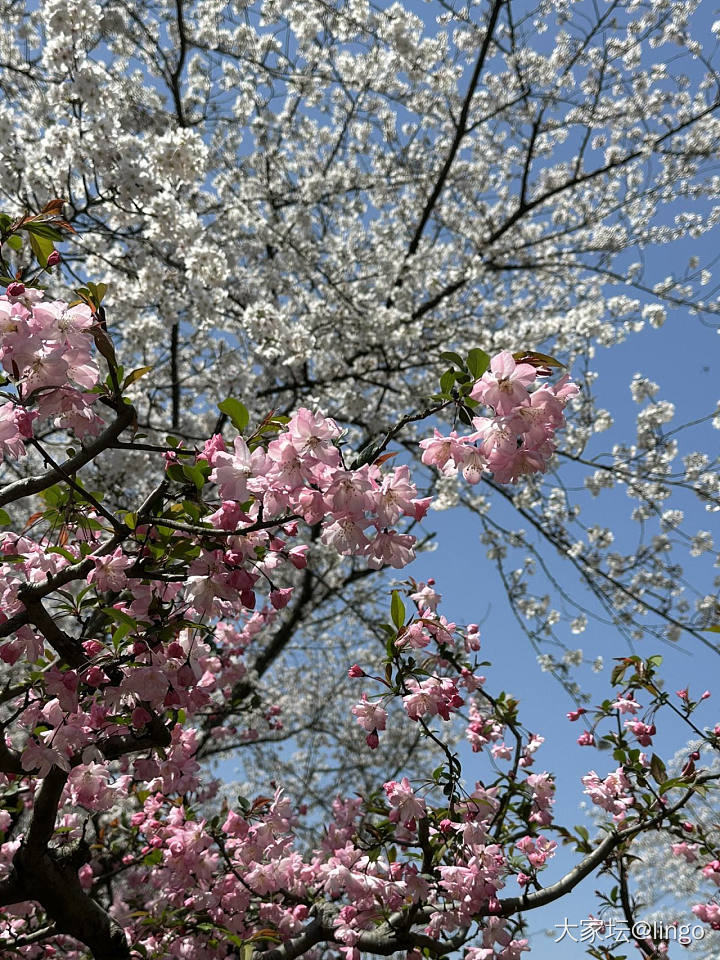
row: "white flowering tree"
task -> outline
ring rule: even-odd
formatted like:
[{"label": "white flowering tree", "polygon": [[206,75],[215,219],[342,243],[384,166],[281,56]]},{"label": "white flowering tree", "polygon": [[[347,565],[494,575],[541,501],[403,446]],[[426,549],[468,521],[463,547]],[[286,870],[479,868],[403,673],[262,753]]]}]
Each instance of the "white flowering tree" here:
[{"label": "white flowering tree", "polygon": [[[234,398],[242,398],[253,427],[277,430],[297,409],[320,409],[340,424],[360,466],[374,463],[393,443],[415,461],[416,493],[470,510],[513,609],[548,667],[583,702],[558,646],[595,617],[611,621],[620,638],[684,639],[716,651],[717,601],[713,581],[686,583],[675,547],[715,557],[712,535],[684,521],[697,503],[713,514],[718,504],[717,461],[688,446],[656,384],[641,376],[631,385],[641,413],[607,452],[596,436],[612,423],[594,394],[596,347],[613,347],[646,326],[661,331],[669,311],[712,325],[720,311],[707,235],[716,222],[720,79],[713,64],[715,37],[696,2],[519,3],[507,0],[416,5],[327,2],[80,2],[3,3],[0,186],[7,212],[1,262],[6,284],[27,281],[28,246],[57,294],[79,286],[106,330],[123,371],[117,384],[134,409],[133,439],[120,432],[82,461],[84,486],[101,491],[109,514],[157,499],[157,456],[194,455],[211,435],[231,439],[248,425]],[[293,797],[326,814],[336,791],[351,782],[366,797],[377,787],[379,768],[392,783],[401,770],[421,775],[438,745],[418,735],[417,724],[396,725],[374,752],[358,751],[347,665],[376,657],[381,573],[323,534],[319,516],[298,534],[311,562],[286,565],[278,579],[277,612],[260,624],[232,695],[203,730],[197,760],[243,748],[247,793],[266,789],[271,768]],[[565,364],[581,388],[553,459],[510,467],[470,453],[419,462],[430,415],[441,434],[469,429],[474,413],[465,388],[482,374],[482,352],[527,354],[543,375]],[[7,484],[23,482],[66,454],[67,422],[48,426],[23,462],[4,461]],[[618,486],[630,494],[639,545],[618,547],[604,506]],[[191,525],[201,477],[190,470],[185,482],[181,523]],[[677,251],[677,271],[664,277],[653,267],[653,253],[668,243]],[[562,556],[570,576],[559,581],[552,555]],[[400,537],[422,521],[407,511]],[[23,212],[46,214],[13,231]],[[696,419],[710,423],[717,411],[698,409]],[[302,692],[287,684],[287,675],[302,676]]]}]

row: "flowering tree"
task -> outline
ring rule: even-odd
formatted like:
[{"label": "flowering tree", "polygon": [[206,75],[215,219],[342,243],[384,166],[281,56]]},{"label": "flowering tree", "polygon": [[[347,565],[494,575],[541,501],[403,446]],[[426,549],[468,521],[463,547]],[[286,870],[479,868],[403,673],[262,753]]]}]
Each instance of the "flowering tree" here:
[{"label": "flowering tree", "polygon": [[[334,553],[363,558],[370,568],[403,568],[413,559],[414,537],[397,529],[404,519],[420,521],[431,501],[418,495],[407,465],[393,466],[388,447],[406,425],[452,406],[468,420],[468,431],[438,432],[420,443],[422,462],[445,473],[460,471],[471,485],[489,473],[501,484],[547,469],[568,402],[579,390],[566,374],[553,382],[554,359],[538,353],[488,355],[478,348],[455,358],[452,393],[445,382],[425,411],[407,414],[372,449],[353,454],[336,422],[302,406],[288,418],[269,415],[252,426],[245,405],[233,397],[218,404],[233,426],[228,439],[218,432],[193,445],[149,443],[139,435],[138,412],[124,391],[150,371],[122,369],[106,325],[102,288],[88,283],[73,304],[43,297],[33,274],[8,283],[1,300],[2,460],[29,467],[0,491],[6,530],[2,535],[0,655],[5,666],[0,757],[0,935],[5,951],[23,956],[201,958],[281,960],[335,950],[354,960],[362,953],[444,956],[465,947],[469,960],[516,960],[527,948],[522,915],[571,891],[589,873],[601,869],[617,875],[616,904],[634,925],[626,872],[634,838],[661,827],[684,838],[686,805],[720,776],[696,765],[699,751],[671,778],[658,754],[647,755],[662,713],[673,710],[712,748],[719,747],[720,726],[699,730],[687,691],[672,705],[656,677],[661,657],[622,659],[611,678],[618,690],[596,710],[579,743],[612,746],[615,770],[583,777],[586,795],[611,816],[593,842],[582,826],[574,833],[553,821],[554,781],[549,772],[530,772],[543,738],[522,728],[516,701],[492,687],[478,671],[479,630],[449,621],[431,584],[412,581],[392,593],[389,618],[378,625],[385,643],[365,664],[347,663],[343,672],[360,688],[352,711],[370,755],[403,724],[438,760],[410,778],[402,767],[358,795],[336,796],[311,837],[302,838],[307,807],[293,803],[276,782],[265,796],[226,798],[199,767],[204,755],[234,742],[246,707],[276,730],[283,712],[258,686],[258,670],[247,670],[255,639],[291,602],[293,586],[283,586],[284,570],[311,569],[302,527]],[[158,474],[154,489],[140,499],[132,488],[112,506],[85,482],[85,468],[115,447],[148,454]],[[61,201],[51,201],[39,214],[3,221],[3,246],[24,233],[48,271],[58,262],[56,251],[37,242],[70,225],[60,217]],[[469,785],[442,727],[457,724],[488,764],[482,778]],[[574,847],[578,864],[557,882],[542,887],[540,875],[558,846],[555,837]],[[680,839],[677,850],[707,859],[704,874],[720,878],[707,833],[691,849]],[[643,956],[659,956],[668,945],[629,927]],[[693,907],[701,921],[718,927],[720,906],[711,901]]]}]

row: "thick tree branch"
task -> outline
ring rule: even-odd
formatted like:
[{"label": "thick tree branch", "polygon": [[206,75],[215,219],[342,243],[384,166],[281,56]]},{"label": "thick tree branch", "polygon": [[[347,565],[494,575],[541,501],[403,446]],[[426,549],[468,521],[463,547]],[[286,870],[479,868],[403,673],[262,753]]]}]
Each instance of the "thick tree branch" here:
[{"label": "thick tree branch", "polygon": [[20,479],[5,486],[0,492],[0,507],[40,492],[64,479],[67,474],[72,475],[94,459],[106,449],[112,446],[119,436],[133,421],[136,415],[134,407],[130,405],[123,405],[114,421],[96,438],[75,455],[65,461],[56,468],[52,469],[41,475]]}]

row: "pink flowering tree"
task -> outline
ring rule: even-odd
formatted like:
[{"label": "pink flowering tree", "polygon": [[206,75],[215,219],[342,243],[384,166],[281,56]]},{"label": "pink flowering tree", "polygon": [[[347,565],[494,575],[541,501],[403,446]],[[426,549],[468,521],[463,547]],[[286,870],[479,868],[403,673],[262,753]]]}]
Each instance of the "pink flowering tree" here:
[{"label": "pink flowering tree", "polygon": [[[229,798],[202,761],[238,742],[282,731],[283,710],[264,694],[255,646],[264,632],[292,629],[292,601],[315,562],[314,547],[373,569],[403,570],[414,560],[413,529],[431,505],[391,448],[407,426],[451,413],[458,423],[420,441],[422,463],[446,476],[460,473],[470,485],[487,476],[504,485],[547,469],[576,386],[553,358],[535,352],[449,354],[439,390],[368,446],[355,453],[337,421],[305,406],[252,423],[240,399],[220,397],[218,430],[193,442],[144,437],[128,390],[151,369],[124,370],[107,328],[102,287],[87,283],[72,302],[46,296],[39,283],[59,260],[53,245],[68,227],[55,200],[33,217],[1,221],[0,254],[28,236],[38,264],[8,277],[0,300],[1,452],[7,479],[1,490],[0,655],[3,665],[0,711],[0,943],[7,956],[163,960],[291,960],[296,957],[404,953],[410,960],[458,954],[469,960],[516,960],[529,949],[524,918],[534,909],[562,898],[593,872],[617,879],[607,903],[634,920],[628,867],[636,838],[661,829],[676,838],[679,855],[695,857],[709,883],[718,885],[720,859],[709,835],[687,818],[686,806],[718,779],[694,751],[674,777],[653,748],[667,714],[687,725],[709,750],[720,746],[720,727],[700,727],[694,713],[707,696],[667,695],[659,675],[661,657],[620,659],[605,702],[567,715],[584,726],[577,742],[604,749],[578,787],[605,815],[595,835],[555,822],[553,774],[535,763],[544,737],[523,727],[518,704],[484,676],[478,625],[454,623],[432,583],[406,578],[388,597],[376,628],[383,644],[340,666],[338,680],[355,686],[353,717],[366,772],[313,810],[267,771],[263,793]],[[156,480],[150,491],[122,490],[108,497],[89,481],[103,458],[118,450],[145,459]],[[422,764],[382,763],[383,742],[422,743]],[[573,848],[577,865],[548,884],[543,879],[560,842]],[[480,762],[470,781],[463,771],[450,731],[466,738]],[[668,953],[663,938],[636,936],[632,945],[646,958]],[[699,922],[720,926],[716,899],[693,906]]]}]

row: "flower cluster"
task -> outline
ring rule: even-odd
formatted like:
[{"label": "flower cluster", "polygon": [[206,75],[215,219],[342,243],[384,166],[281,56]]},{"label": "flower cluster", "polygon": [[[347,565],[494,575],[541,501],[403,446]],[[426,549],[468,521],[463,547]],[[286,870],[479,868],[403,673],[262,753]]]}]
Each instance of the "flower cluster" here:
[{"label": "flower cluster", "polygon": [[17,393],[17,403],[9,399],[0,409],[0,442],[3,454],[16,458],[24,454],[23,440],[32,436],[31,422],[35,419],[52,420],[56,428],[72,432],[79,439],[98,434],[103,421],[91,408],[98,395],[90,392],[98,380],[98,366],[92,357],[94,320],[88,306],[81,304],[71,307],[62,300],[45,301],[40,290],[16,282],[9,285],[5,295],[0,296],[0,361]]},{"label": "flower cluster", "polygon": [[233,452],[226,452],[222,438],[215,437],[207,444],[205,457],[213,468],[210,478],[218,485],[218,491],[224,502],[220,520],[223,525],[236,522],[239,505],[251,499],[256,503],[254,517],[262,504],[264,517],[281,516],[286,512],[296,514],[310,524],[322,523],[322,540],[342,555],[366,556],[371,567],[392,566],[403,567],[413,559],[413,538],[392,528],[403,518],[422,519],[431,503],[430,498],[419,499],[406,465],[385,473],[376,465],[365,465],[355,470],[345,469],[337,443],[342,431],[334,421],[301,407],[289,421],[285,430],[264,449],[258,446],[251,452],[243,437],[236,437]]},{"label": "flower cluster", "polygon": [[579,391],[566,375],[555,385],[544,384],[531,392],[528,388],[534,384],[538,375],[536,367],[528,363],[517,363],[510,352],[503,351],[491,359],[490,368],[473,387],[469,397],[494,409],[492,417],[475,417],[472,421],[475,432],[461,437],[454,431],[447,437],[436,430],[434,437],[421,441],[423,463],[436,466],[446,477],[461,471],[468,483],[477,484],[485,472],[492,473],[495,480],[502,483],[512,483],[522,476],[546,471],[555,449],[554,436],[564,419],[564,406]]},{"label": "flower cluster", "polygon": [[613,820],[617,823],[622,822],[627,816],[628,809],[634,805],[635,801],[631,791],[632,786],[622,767],[618,767],[616,771],[607,775],[602,781],[594,770],[582,778],[586,793],[596,805],[613,814]]}]

